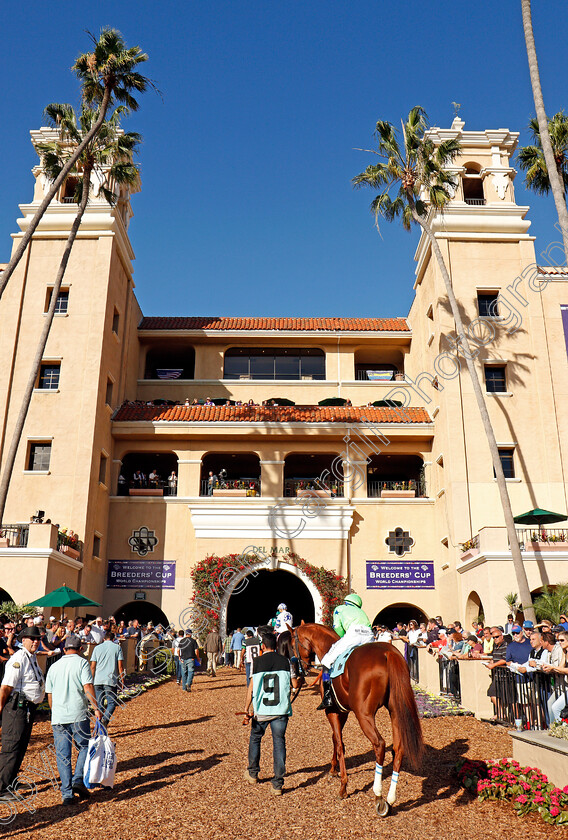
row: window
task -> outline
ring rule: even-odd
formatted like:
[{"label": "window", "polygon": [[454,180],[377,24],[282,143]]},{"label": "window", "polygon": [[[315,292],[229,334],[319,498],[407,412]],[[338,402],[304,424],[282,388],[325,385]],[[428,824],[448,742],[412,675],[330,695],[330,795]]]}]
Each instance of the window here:
[{"label": "window", "polygon": [[515,478],[514,463],[514,448],[498,448],[499,455],[505,478]]},{"label": "window", "polygon": [[[68,313],[69,289],[67,288],[62,288],[58,294],[54,312],[60,315]],[[52,287],[47,290],[44,312],[48,311],[51,301],[53,293],[53,289]]]},{"label": "window", "polygon": [[29,471],[44,471],[42,472],[49,471],[51,451],[51,443],[44,442],[40,443],[32,443],[29,445],[28,468]]},{"label": "window", "polygon": [[105,398],[105,402],[108,406],[112,406],[113,386],[113,381],[107,376],[107,381]]},{"label": "window", "polygon": [[119,327],[120,315],[116,307],[115,306],[114,311],[112,323],[112,331],[117,335],[118,335]]},{"label": "window", "polygon": [[100,557],[101,555],[101,537],[95,533],[93,540],[93,556]]},{"label": "window", "polygon": [[43,362],[40,367],[40,373],[37,387],[41,390],[56,390],[59,388],[60,368],[60,362]]},{"label": "window", "polygon": [[107,459],[107,457],[103,454],[101,454],[99,468],[99,482],[102,484],[106,484]]},{"label": "window", "polygon": [[478,292],[477,296],[478,306],[478,313],[480,317],[499,317],[498,302],[497,304],[499,292],[483,292],[485,293]]},{"label": "window", "polygon": [[61,203],[74,203],[77,201],[75,197],[79,182],[79,178],[71,176],[66,179],[61,195]]},{"label": "window", "polygon": [[432,320],[434,319],[433,312],[433,306],[434,305],[430,304],[427,310],[426,314],[429,319]]},{"label": "window", "polygon": [[225,353],[224,364],[224,379],[298,380],[307,379],[325,380],[325,355],[322,350],[314,348],[231,348]]},{"label": "window", "polygon": [[485,365],[485,373],[486,391],[490,393],[503,393],[507,391],[506,382],[505,365]]},{"label": "window", "polygon": [[462,178],[464,200],[466,204],[475,205],[484,205],[485,201],[482,177],[480,173],[479,166],[466,166],[466,170]]}]

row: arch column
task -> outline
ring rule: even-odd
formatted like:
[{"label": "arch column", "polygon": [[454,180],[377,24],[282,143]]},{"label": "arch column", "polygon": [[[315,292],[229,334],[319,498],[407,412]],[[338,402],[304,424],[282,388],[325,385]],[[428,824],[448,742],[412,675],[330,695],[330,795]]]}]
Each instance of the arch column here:
[{"label": "arch column", "polygon": [[201,467],[202,459],[190,459],[178,458],[178,480],[177,495],[181,497],[200,496],[200,491]]},{"label": "arch column", "polygon": [[261,496],[282,497],[284,494],[284,460],[260,460],[261,474]]}]

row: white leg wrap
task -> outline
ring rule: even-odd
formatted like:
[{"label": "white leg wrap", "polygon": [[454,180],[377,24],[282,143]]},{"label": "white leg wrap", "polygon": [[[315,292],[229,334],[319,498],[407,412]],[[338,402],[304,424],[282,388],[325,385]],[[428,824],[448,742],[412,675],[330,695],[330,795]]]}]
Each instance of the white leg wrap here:
[{"label": "white leg wrap", "polygon": [[375,770],[373,788],[373,793],[377,796],[382,796],[382,779],[383,767],[377,763],[375,765]]},{"label": "white leg wrap", "polygon": [[399,773],[395,771],[392,774],[390,786],[387,798],[387,803],[390,805],[394,804],[396,797],[396,790],[399,777]]}]

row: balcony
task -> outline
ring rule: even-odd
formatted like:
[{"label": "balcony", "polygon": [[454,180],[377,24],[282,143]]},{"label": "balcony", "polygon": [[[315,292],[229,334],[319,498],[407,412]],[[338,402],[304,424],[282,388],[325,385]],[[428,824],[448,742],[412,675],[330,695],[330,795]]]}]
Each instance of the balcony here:
[{"label": "balcony", "polygon": [[527,529],[517,529],[516,532],[521,549],[527,551],[568,551],[568,531],[564,529],[532,528]]},{"label": "balcony", "polygon": [[257,497],[261,496],[261,482],[259,478],[243,478],[234,479],[218,479],[211,484],[208,479],[202,479],[200,487],[200,496],[225,497]]},{"label": "balcony", "polygon": [[482,206],[486,205],[486,199],[484,198],[465,198],[464,200],[466,204],[474,206]]},{"label": "balcony", "polygon": [[294,497],[301,496],[305,494],[314,496],[329,497],[344,497],[344,485],[342,481],[328,478],[324,483],[319,476],[311,478],[289,478],[284,481],[284,497]]},{"label": "balcony", "polygon": [[26,547],[28,544],[29,528],[29,524],[15,524],[13,525],[2,525],[0,528],[0,548],[15,547]]},{"label": "balcony", "polygon": [[426,495],[420,479],[404,479],[396,480],[368,481],[368,498],[414,498],[419,497],[424,498]]}]

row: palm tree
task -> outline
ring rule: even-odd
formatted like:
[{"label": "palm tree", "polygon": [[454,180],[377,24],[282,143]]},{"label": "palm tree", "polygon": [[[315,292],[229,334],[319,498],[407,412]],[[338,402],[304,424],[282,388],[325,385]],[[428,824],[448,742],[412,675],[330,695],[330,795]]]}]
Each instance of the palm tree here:
[{"label": "palm tree", "polygon": [[[113,207],[119,197],[114,190],[122,185],[133,185],[139,177],[138,167],[133,161],[133,154],[141,139],[137,133],[125,133],[119,128],[120,116],[128,110],[125,106],[118,106],[109,119],[103,122],[97,132],[85,147],[82,139],[90,133],[92,126],[98,119],[97,111],[85,105],[78,120],[72,107],[65,104],[51,104],[46,107],[45,114],[49,124],[59,129],[59,137],[57,141],[37,145],[43,170],[50,180],[55,180],[66,167],[70,158],[76,160],[71,170],[77,180],[75,199],[78,204],[78,210],[70,230],[54,284],[49,307],[40,337],[16,422],[0,483],[0,522],[2,522],[9,486],[19,444],[53,320],[57,299],[65,273],[73,245],[90,197],[92,186],[91,176],[96,173],[100,184],[99,193]],[[81,146],[82,152],[77,160],[76,152]]]},{"label": "palm tree", "polygon": [[131,111],[138,109],[138,104],[131,91],[144,92],[148,86],[154,86],[151,81],[137,72],[136,68],[149,57],[137,47],[127,48],[122,35],[117,30],[106,27],[101,30],[98,40],[92,33],[88,33],[93,43],[93,51],[80,55],[72,68],[82,83],[82,99],[88,106],[97,106],[96,118],[92,120],[89,129],[57,175],[21,239],[19,244],[10,261],[0,277],[0,299],[10,278],[26,250],[27,246],[50,203],[87,146],[101,129],[109,108],[116,102],[126,105]]},{"label": "palm tree", "polygon": [[531,4],[530,0],[521,0],[523,24],[530,76],[542,150],[561,229],[567,265],[568,263],[568,210],[566,205],[564,184],[557,167],[549,129],[549,122],[545,110],[532,23]]},{"label": "palm tree", "polygon": [[545,619],[550,621],[557,625],[560,621],[560,616],[568,613],[568,583],[556,585],[554,589],[552,590],[545,586],[542,593],[535,600],[534,605],[537,616],[540,620]]},{"label": "palm tree", "polygon": [[[543,152],[538,120],[532,119],[529,124],[534,144],[521,148],[518,153],[518,159],[520,167],[525,173],[525,183],[527,187],[539,194],[548,194],[551,187],[546,163]],[[562,110],[551,118],[548,124],[548,128],[554,156],[555,165],[562,183],[565,197],[568,189],[568,118]]]},{"label": "palm tree", "polygon": [[531,596],[514,523],[510,500],[494,433],[468,341],[448,270],[430,222],[435,213],[442,211],[451,198],[457,183],[454,176],[447,169],[461,150],[458,139],[448,139],[436,146],[427,133],[427,117],[422,107],[414,107],[409,113],[406,123],[402,123],[402,145],[393,125],[385,120],[376,123],[377,150],[368,150],[382,158],[379,163],[372,165],[353,179],[355,187],[369,187],[381,190],[370,205],[377,224],[380,215],[390,222],[401,216],[403,227],[409,231],[413,223],[418,224],[429,242],[444,282],[460,345],[465,359],[490,451],[504,514],[518,586],[525,613],[534,619]]}]

